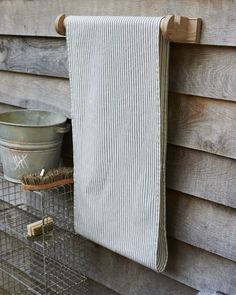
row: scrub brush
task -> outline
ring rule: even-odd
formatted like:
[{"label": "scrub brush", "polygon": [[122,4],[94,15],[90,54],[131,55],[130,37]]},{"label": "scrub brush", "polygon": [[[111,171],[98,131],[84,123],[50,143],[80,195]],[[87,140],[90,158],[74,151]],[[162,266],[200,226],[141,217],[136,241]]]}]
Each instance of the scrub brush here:
[{"label": "scrub brush", "polygon": [[27,225],[27,237],[32,237],[37,236],[43,234],[43,232],[48,232],[52,230],[54,225],[53,220],[51,217],[47,217],[42,220],[40,220],[38,221]]},{"label": "scrub brush", "polygon": [[58,186],[68,184],[70,184],[74,182],[73,177],[73,168],[71,167],[58,167],[60,168],[55,168],[47,170],[46,173],[44,169],[42,169],[41,173],[34,173],[26,175],[23,175],[21,179],[22,183],[22,188],[25,190],[43,190],[52,188]]}]

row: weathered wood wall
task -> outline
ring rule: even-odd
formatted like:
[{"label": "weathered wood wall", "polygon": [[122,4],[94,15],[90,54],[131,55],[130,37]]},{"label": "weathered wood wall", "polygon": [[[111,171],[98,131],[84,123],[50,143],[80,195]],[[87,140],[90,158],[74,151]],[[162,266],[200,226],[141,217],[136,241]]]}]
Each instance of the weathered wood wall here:
[{"label": "weathered wood wall", "polygon": [[[211,0],[207,1],[169,0],[70,0],[66,1],[58,0],[31,1],[23,0],[13,1],[1,0],[0,5],[0,102],[20,107],[50,109],[60,111],[70,117],[70,102],[67,57],[65,38],[60,37],[55,33],[53,25],[56,15],[60,13],[86,15],[155,15],[178,14],[203,18],[201,45],[172,44],[170,53],[169,120],[167,174],[167,224],[169,239],[169,264],[164,274],[158,274],[92,243],[90,245],[90,266],[89,275],[93,279],[121,294],[158,294],[189,295],[196,294],[197,290],[209,289],[221,291],[227,294],[236,294],[236,133],[236,4],[234,0]],[[6,106],[2,104],[0,108],[5,110]]]}]

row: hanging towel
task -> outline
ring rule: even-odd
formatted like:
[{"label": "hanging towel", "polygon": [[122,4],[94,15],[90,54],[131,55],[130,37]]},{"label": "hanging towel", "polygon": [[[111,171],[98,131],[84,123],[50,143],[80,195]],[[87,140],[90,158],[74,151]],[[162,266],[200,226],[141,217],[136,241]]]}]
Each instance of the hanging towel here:
[{"label": "hanging towel", "polygon": [[72,120],[75,188],[75,231],[95,242],[148,267],[157,271],[163,271],[167,261],[167,248],[165,218],[165,177],[167,98],[168,64],[168,44],[163,39],[160,33],[160,25],[161,17],[72,16],[67,18],[66,32],[69,61],[69,71],[72,103],[71,114]]}]

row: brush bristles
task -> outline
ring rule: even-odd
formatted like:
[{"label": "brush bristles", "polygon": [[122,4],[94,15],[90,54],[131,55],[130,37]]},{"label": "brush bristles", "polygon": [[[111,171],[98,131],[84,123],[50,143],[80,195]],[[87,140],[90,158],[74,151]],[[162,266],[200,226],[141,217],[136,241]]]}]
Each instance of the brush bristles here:
[{"label": "brush bristles", "polygon": [[40,174],[38,173],[34,173],[26,175],[23,175],[21,180],[23,184],[28,185],[35,185],[46,184],[58,181],[64,179],[73,179],[73,168],[71,167],[58,167],[60,168],[55,168],[47,170],[46,171],[44,176],[40,176]]}]

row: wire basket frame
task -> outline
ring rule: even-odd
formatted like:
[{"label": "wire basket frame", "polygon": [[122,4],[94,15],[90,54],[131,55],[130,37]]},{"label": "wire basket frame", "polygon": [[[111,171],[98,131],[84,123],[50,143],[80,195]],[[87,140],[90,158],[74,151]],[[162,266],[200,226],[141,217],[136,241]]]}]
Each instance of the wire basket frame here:
[{"label": "wire basket frame", "polygon": [[[2,173],[0,173],[0,287],[6,290],[12,294],[45,294],[49,295],[54,294],[85,294],[87,291],[87,286],[86,277],[82,274],[86,272],[86,263],[85,258],[86,244],[86,240],[74,232],[73,223],[74,218],[73,213],[73,185],[66,185],[47,190],[31,192],[22,190],[20,185],[11,183],[4,179]],[[43,226],[41,235],[33,237],[28,237],[27,230],[27,225],[35,222],[41,220],[44,226],[45,221],[49,216],[53,221],[53,229],[48,230],[47,227]]]}]

